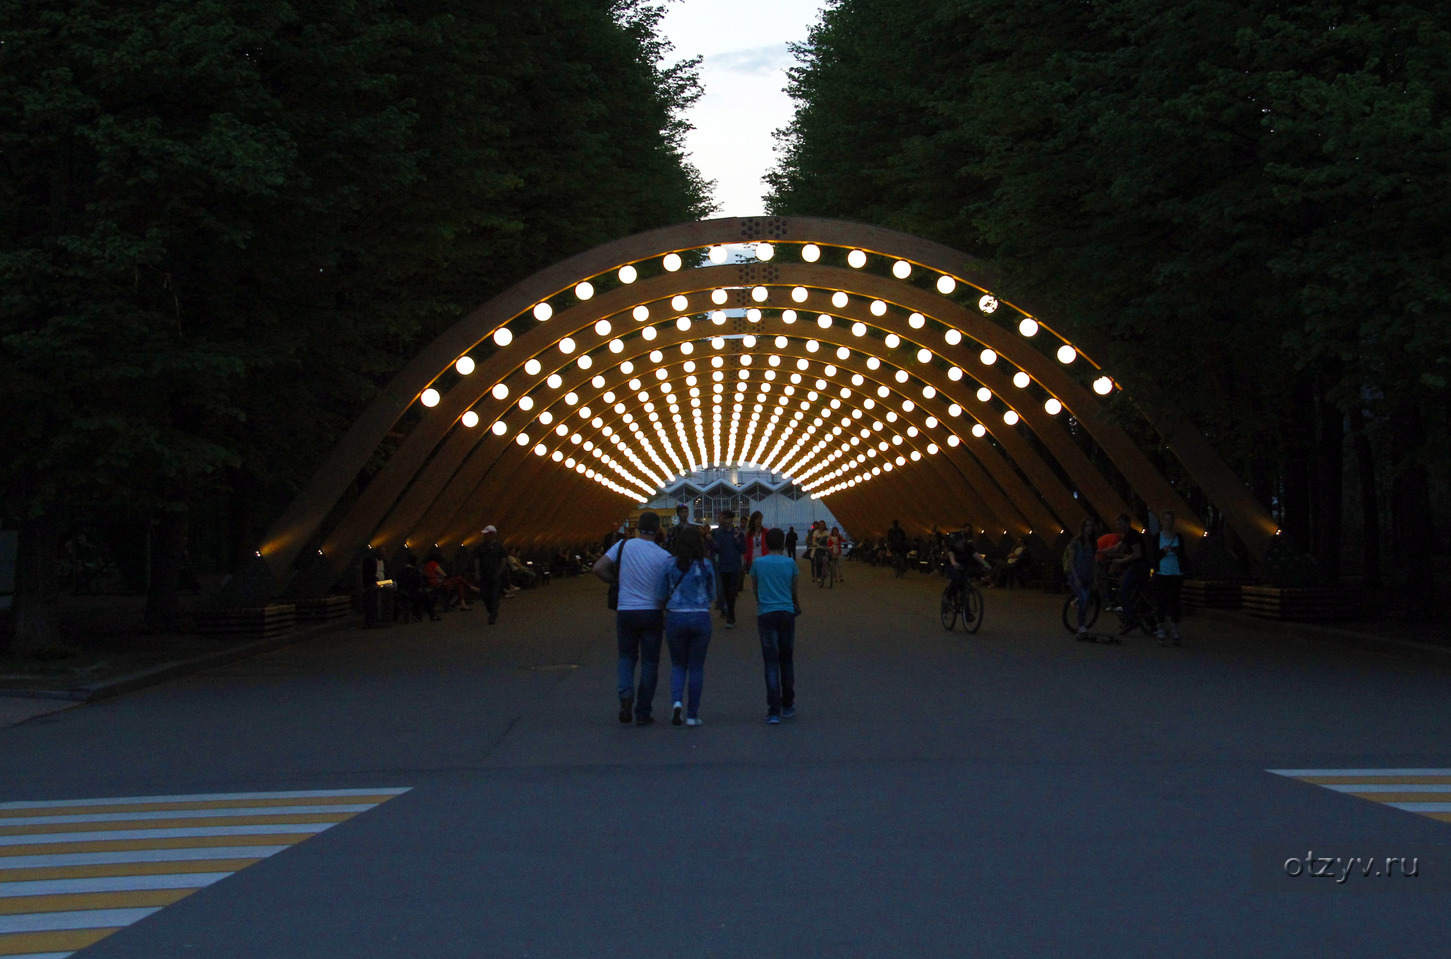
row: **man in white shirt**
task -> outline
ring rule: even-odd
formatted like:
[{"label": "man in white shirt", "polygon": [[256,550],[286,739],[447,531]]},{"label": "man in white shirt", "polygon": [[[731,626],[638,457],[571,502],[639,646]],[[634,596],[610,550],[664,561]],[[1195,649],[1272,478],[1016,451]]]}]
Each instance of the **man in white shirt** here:
[{"label": "man in white shirt", "polygon": [[[664,628],[664,601],[658,589],[665,568],[671,561],[671,555],[653,540],[660,527],[660,518],[656,513],[646,512],[640,516],[636,539],[622,539],[608,550],[593,567],[593,573],[608,583],[619,583],[616,625],[619,655],[618,668],[619,721],[644,726],[652,724],[652,703],[657,683]],[[640,668],[638,695],[635,686],[635,668],[638,661]]]}]

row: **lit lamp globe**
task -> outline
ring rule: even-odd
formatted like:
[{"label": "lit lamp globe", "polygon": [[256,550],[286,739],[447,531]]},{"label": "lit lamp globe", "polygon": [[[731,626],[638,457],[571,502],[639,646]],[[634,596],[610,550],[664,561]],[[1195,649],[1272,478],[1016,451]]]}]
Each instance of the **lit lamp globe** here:
[{"label": "lit lamp globe", "polygon": [[618,270],[617,275],[620,281],[625,284],[631,284],[638,278],[638,272],[634,266],[628,264],[623,266]]},{"label": "lit lamp globe", "polygon": [[426,407],[431,408],[437,406],[441,398],[440,394],[435,388],[427,388],[420,395],[420,402]]},{"label": "lit lamp globe", "polygon": [[1045,402],[1044,407],[1047,413],[1057,416],[1063,409],[1061,402],[1055,398],[1050,398]]},{"label": "lit lamp globe", "polygon": [[682,267],[682,258],[676,253],[669,253],[663,259],[662,264],[665,270],[669,272],[676,272]]},{"label": "lit lamp globe", "polygon": [[463,356],[456,361],[455,367],[458,373],[462,375],[469,375],[475,370],[475,362],[471,357]]},{"label": "lit lamp globe", "polygon": [[1114,384],[1110,377],[1106,376],[1102,376],[1095,380],[1093,384],[1093,389],[1097,394],[1105,396],[1112,392],[1114,388]]},{"label": "lit lamp globe", "polygon": [[479,421],[479,415],[475,412],[471,410],[465,412],[461,418],[462,425],[467,428],[472,428],[476,427]]}]

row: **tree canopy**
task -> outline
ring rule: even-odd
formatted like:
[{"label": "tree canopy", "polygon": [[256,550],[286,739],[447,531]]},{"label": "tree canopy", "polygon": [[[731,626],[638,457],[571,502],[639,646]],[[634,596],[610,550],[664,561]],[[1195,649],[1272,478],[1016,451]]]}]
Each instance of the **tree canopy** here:
[{"label": "tree canopy", "polygon": [[337,435],[420,343],[464,312],[543,265],[618,236],[707,214],[709,186],[683,157],[681,111],[699,94],[694,60],[666,67],[657,8],[639,0],[542,0],[527,4],[449,4],[428,0],[0,0],[0,409],[4,513],[13,521],[46,516],[62,504],[110,504],[174,514],[244,486],[281,498],[305,480]]},{"label": "tree canopy", "polygon": [[[1451,203],[1451,13],[1432,2],[1237,3],[1220,0],[1107,0],[1067,5],[1035,0],[837,0],[797,52],[789,92],[798,101],[794,122],[779,134],[781,161],[770,178],[772,211],[852,217],[922,234],[990,259],[1001,267],[1008,293],[1024,290],[1107,362],[1138,402],[1176,407],[1192,418],[1322,562],[1333,567],[1340,547],[1341,457],[1346,430],[1363,430],[1374,441],[1402,521],[1427,526],[1432,495],[1424,468],[1447,470],[1451,320]],[[1398,520],[1398,535],[1430,548]]]}]

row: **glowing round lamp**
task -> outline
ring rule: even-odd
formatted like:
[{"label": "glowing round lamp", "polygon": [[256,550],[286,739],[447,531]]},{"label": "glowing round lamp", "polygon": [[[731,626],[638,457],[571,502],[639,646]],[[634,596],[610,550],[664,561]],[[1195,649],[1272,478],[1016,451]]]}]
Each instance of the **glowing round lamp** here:
[{"label": "glowing round lamp", "polygon": [[497,436],[503,436],[507,431],[507,424],[502,420],[494,422],[491,428],[491,432]]},{"label": "glowing round lamp", "polygon": [[533,310],[533,314],[536,319],[540,321],[547,321],[553,316],[553,308],[547,302],[536,304]]},{"label": "glowing round lamp", "polygon": [[1033,337],[1039,332],[1039,325],[1035,319],[1029,317],[1023,319],[1019,325],[1019,333],[1025,337]]},{"label": "glowing round lamp", "polygon": [[618,279],[625,284],[631,284],[637,279],[638,275],[636,268],[628,264],[621,267],[617,273]]},{"label": "glowing round lamp", "polygon": [[907,261],[901,260],[897,260],[893,265],[892,269],[893,275],[899,279],[907,279],[911,273],[911,266]]},{"label": "glowing round lamp", "polygon": [[709,248],[708,253],[708,258],[710,262],[718,264],[723,263],[727,259],[728,253],[724,246],[717,245]]},{"label": "glowing round lamp", "polygon": [[501,400],[506,399],[509,394],[509,389],[507,385],[501,382],[497,384],[492,388],[491,393],[495,399]]},{"label": "glowing round lamp", "polygon": [[542,370],[542,365],[539,360],[531,357],[524,365],[525,373],[531,376],[537,375]]},{"label": "glowing round lamp", "polygon": [[984,349],[980,354],[980,361],[985,365],[993,365],[997,360],[998,356],[995,351],[988,349]]},{"label": "glowing round lamp", "polygon": [[436,389],[428,388],[423,391],[420,395],[420,402],[426,407],[431,408],[437,406],[440,401],[440,394]]},{"label": "glowing round lamp", "polygon": [[1114,385],[1110,377],[1103,376],[1096,379],[1093,384],[1094,391],[1100,395],[1105,396],[1112,392]]},{"label": "glowing round lamp", "polygon": [[1031,380],[1029,376],[1026,372],[1020,371],[1013,375],[1013,383],[1018,388],[1025,388],[1030,384]]},{"label": "glowing round lamp", "polygon": [[577,298],[581,300],[588,300],[592,298],[595,291],[593,285],[588,280],[580,283],[576,286],[574,291]]},{"label": "glowing round lamp", "polygon": [[476,412],[469,410],[464,413],[461,418],[462,425],[467,428],[472,428],[476,427],[479,421],[479,417]]},{"label": "glowing round lamp", "polygon": [[1065,364],[1071,364],[1077,358],[1077,351],[1073,346],[1065,344],[1059,347],[1056,354],[1060,363]]},{"label": "glowing round lamp", "polygon": [[936,287],[939,292],[945,295],[949,295],[955,290],[956,282],[953,277],[946,275],[941,275],[936,282]]},{"label": "glowing round lamp", "polygon": [[1044,407],[1046,411],[1051,415],[1057,415],[1062,411],[1063,407],[1060,401],[1055,398],[1050,398],[1045,402]]},{"label": "glowing round lamp", "polygon": [[864,266],[867,260],[867,257],[863,250],[855,249],[848,254],[847,260],[849,265],[853,268],[860,268]]},{"label": "glowing round lamp", "polygon": [[475,370],[475,362],[471,357],[463,356],[456,361],[455,367],[458,373],[462,375],[469,375]]},{"label": "glowing round lamp", "polygon": [[889,349],[894,349],[901,345],[901,338],[894,333],[888,333],[884,339],[885,344]]},{"label": "glowing round lamp", "polygon": [[849,301],[849,296],[844,292],[838,291],[832,294],[831,303],[838,309],[842,309],[846,307]]},{"label": "glowing round lamp", "polygon": [[674,272],[679,270],[682,265],[682,258],[676,253],[669,253],[663,259],[662,264],[665,270],[669,272]]}]

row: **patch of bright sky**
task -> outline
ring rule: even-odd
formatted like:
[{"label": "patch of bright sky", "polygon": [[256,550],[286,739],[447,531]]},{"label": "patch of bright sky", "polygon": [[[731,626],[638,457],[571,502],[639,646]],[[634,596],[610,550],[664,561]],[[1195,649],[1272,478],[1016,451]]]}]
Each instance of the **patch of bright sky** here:
[{"label": "patch of bright sky", "polygon": [[700,74],[705,94],[685,116],[695,127],[686,140],[690,157],[706,179],[716,181],[715,196],[719,216],[747,216],[764,214],[765,174],[776,162],[773,132],[788,125],[792,117],[792,102],[785,93],[786,69],[795,64],[786,44],[804,41],[824,6],[823,0],[679,0],[669,4],[660,29],[675,47],[671,57],[681,59],[704,55]]}]

